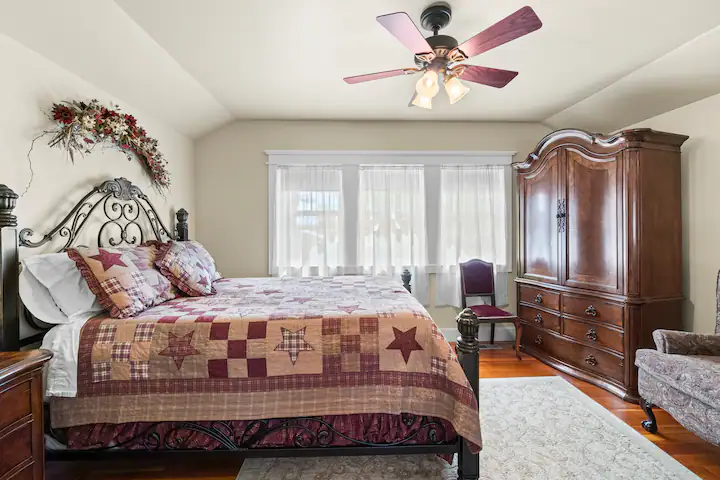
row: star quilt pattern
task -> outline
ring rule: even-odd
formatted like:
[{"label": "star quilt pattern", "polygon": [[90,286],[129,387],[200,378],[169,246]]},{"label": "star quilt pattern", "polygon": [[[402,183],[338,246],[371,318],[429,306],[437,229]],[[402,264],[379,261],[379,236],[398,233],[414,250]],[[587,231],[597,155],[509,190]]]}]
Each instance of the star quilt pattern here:
[{"label": "star quilt pattern", "polygon": [[175,298],[146,310],[136,317],[119,320],[100,316],[89,321],[82,329],[79,356],[78,398],[53,398],[53,425],[59,427],[96,423],[197,420],[225,418],[234,420],[322,415],[407,412],[447,419],[460,434],[479,447],[481,441],[476,399],[454,352],[424,308],[394,278],[353,276],[337,277],[220,279],[212,283],[217,293],[212,296]]}]

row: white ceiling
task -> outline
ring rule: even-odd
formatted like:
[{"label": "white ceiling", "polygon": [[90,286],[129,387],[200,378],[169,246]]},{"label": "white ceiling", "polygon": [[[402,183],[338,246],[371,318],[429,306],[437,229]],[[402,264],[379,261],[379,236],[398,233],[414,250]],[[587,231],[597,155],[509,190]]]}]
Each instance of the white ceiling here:
[{"label": "white ceiling", "polygon": [[[413,66],[412,55],[374,20],[377,15],[406,10],[415,21],[430,1],[404,0],[81,0],[50,1],[44,0],[2,1],[1,31],[101,88],[191,136],[200,135],[234,118],[522,121],[541,121],[568,126],[578,121],[593,129],[592,113],[612,99],[621,99],[601,123],[603,128],[616,128],[720,91],[720,61],[706,55],[720,51],[720,34],[714,32],[701,36],[720,24],[720,0],[451,0],[454,21],[442,33],[455,36],[460,42],[529,3],[545,25],[538,31],[472,59],[468,63],[520,71],[520,75],[503,90],[473,84],[471,93],[456,105],[448,105],[441,92],[432,111],[406,107],[417,78],[399,77],[349,86],[341,80],[347,76]],[[640,97],[637,107],[627,108],[627,101]]]}]

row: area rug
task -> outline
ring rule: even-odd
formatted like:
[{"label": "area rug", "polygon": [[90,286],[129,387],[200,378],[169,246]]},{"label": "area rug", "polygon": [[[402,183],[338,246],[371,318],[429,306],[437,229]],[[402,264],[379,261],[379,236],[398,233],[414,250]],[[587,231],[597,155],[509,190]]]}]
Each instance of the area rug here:
[{"label": "area rug", "polygon": [[[504,379],[482,379],[480,385],[480,409],[484,448],[480,455],[481,479],[503,480],[520,479],[557,480],[562,479],[641,479],[646,480],[699,479],[693,473],[585,394],[560,377],[533,377]],[[434,455],[422,456],[398,456],[250,459],[245,462],[236,480],[393,480],[401,478],[415,480],[457,480],[456,466],[448,464]]]}]

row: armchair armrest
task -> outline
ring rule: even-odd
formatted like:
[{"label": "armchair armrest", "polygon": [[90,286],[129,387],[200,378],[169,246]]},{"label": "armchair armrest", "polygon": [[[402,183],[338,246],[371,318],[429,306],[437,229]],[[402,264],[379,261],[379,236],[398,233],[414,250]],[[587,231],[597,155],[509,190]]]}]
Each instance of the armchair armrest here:
[{"label": "armchair armrest", "polygon": [[666,330],[654,330],[653,336],[658,351],[662,353],[686,355],[699,355],[720,356],[720,335],[706,334],[700,334],[689,332]]}]

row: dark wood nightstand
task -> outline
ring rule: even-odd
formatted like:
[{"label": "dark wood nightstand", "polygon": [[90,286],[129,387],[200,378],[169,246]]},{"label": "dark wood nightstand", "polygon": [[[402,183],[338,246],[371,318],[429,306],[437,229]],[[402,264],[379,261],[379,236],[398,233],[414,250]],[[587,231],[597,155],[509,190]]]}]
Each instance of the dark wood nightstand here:
[{"label": "dark wood nightstand", "polygon": [[43,365],[52,357],[52,353],[45,350],[35,350],[24,352],[0,352],[0,480],[44,480],[43,388],[43,378],[42,373]]}]

